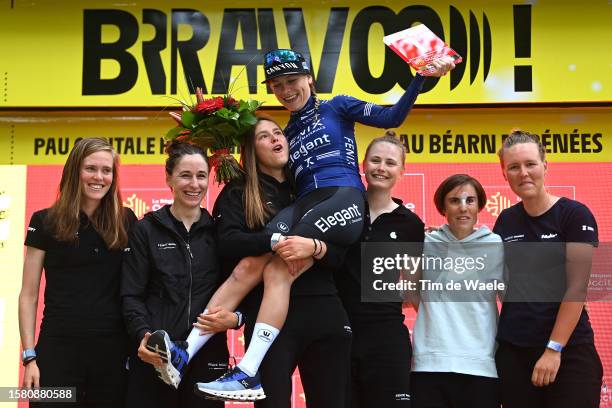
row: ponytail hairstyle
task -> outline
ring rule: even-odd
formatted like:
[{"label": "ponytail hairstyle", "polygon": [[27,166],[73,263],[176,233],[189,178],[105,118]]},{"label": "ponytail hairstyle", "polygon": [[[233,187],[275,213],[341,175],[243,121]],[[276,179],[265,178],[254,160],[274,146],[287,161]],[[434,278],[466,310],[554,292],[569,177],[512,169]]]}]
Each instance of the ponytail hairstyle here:
[{"label": "ponytail hairstyle", "polygon": [[80,176],[84,159],[94,153],[103,151],[111,153],[113,160],[113,180],[109,189],[92,215],[89,220],[109,249],[120,249],[126,247],[128,239],[127,232],[124,222],[124,212],[121,195],[118,187],[119,181],[118,169],[119,165],[119,156],[108,142],[101,138],[84,138],[75,143],[64,166],[56,201],[49,210],[47,221],[47,226],[56,240],[67,242],[76,242],[78,237],[77,233],[81,223],[81,208],[83,200],[83,188]]},{"label": "ponytail hairstyle", "polygon": [[312,83],[310,85],[311,94],[313,98],[314,102],[315,117],[315,121],[318,120],[319,109],[321,102],[316,92],[315,82],[314,81],[314,77],[311,76],[313,75],[308,74],[311,78],[312,79]]}]

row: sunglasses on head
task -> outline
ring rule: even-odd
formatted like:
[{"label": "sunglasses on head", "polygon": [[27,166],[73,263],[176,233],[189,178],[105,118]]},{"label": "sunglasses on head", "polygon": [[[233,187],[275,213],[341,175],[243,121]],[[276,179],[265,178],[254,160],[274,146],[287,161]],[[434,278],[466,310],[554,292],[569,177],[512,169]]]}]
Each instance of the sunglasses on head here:
[{"label": "sunglasses on head", "polygon": [[292,50],[284,49],[278,49],[273,51],[269,52],[265,55],[265,65],[269,66],[276,63],[281,63],[290,62],[303,61],[304,59],[302,55]]}]

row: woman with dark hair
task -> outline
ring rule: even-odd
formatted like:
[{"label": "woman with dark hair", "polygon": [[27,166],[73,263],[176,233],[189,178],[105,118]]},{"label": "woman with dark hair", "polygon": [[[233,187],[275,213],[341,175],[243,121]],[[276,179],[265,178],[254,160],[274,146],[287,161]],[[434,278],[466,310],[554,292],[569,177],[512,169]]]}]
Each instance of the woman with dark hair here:
[{"label": "woman with dark hair", "polygon": [[[300,370],[301,378],[310,407],[339,406],[344,404],[344,394],[335,391],[346,387],[350,333],[345,312],[336,294],[331,271],[340,264],[340,256],[326,256],[324,247],[317,256],[320,260],[313,263],[313,239],[290,235],[277,249],[277,253],[293,259],[288,263],[300,263],[312,270],[296,279],[291,291],[291,303],[285,328],[271,349],[261,369],[261,379],[267,390],[266,400],[255,403],[259,407],[289,407],[291,403],[292,384],[291,376],[297,366]],[[246,138],[241,153],[244,177],[233,181],[226,185],[217,199],[213,213],[216,223],[218,248],[224,275],[243,276],[240,280],[254,282],[253,287],[261,282],[261,271],[251,269],[263,258],[269,259],[271,233],[264,227],[273,216],[293,201],[293,193],[287,167],[289,149],[281,128],[271,118],[259,117],[256,125]],[[185,351],[180,353],[187,362],[202,346],[202,339],[210,338],[219,326],[214,321],[219,312],[217,307],[211,307],[199,316],[194,330],[190,333]],[[263,285],[259,284],[242,302],[238,314],[245,319],[245,336],[248,344],[257,333],[253,334],[257,314],[263,293]],[[172,342],[164,331],[158,330],[149,338],[148,347],[165,355],[183,346],[179,342]],[[175,365],[171,362],[165,365],[168,371],[175,371]],[[322,325],[320,317],[323,313],[327,316]],[[180,372],[174,378],[180,381]],[[263,390],[259,395],[263,398]]]},{"label": "woman with dark hair", "polygon": [[505,139],[499,154],[503,174],[513,192],[521,199],[519,203],[503,211],[498,218],[494,230],[505,241],[505,257],[508,270],[509,284],[501,312],[497,338],[499,345],[496,355],[497,368],[501,383],[503,408],[546,407],[599,407],[603,371],[600,359],[594,344],[594,336],[585,307],[585,302],[591,267],[593,247],[598,245],[598,232],[596,220],[590,210],[583,204],[571,199],[555,196],[547,191],[545,183],[547,168],[545,150],[538,137],[527,132],[515,130]]},{"label": "woman with dark hair", "polygon": [[[127,231],[136,219],[132,211],[123,207],[118,184],[119,157],[107,141],[99,138],[85,138],[76,143],[69,155],[63,170],[57,199],[51,208],[35,212],[32,216],[25,241],[26,251],[21,292],[19,298],[19,320],[25,370],[22,385],[27,388],[50,387],[76,387],[76,402],[80,404],[110,407],[123,407],[125,387],[125,362],[127,354],[127,341],[121,313],[119,294],[120,268],[122,253],[128,242]],[[35,347],[35,332],[39,290],[43,269],[46,282],[44,298],[45,304],[39,337]],[[47,404],[35,403],[40,407]]]},{"label": "woman with dark hair", "polygon": [[[356,122],[383,128],[396,127],[402,124],[409,112],[424,82],[424,78],[418,74],[405,94],[393,107],[383,107],[345,96],[338,96],[329,101],[320,101],[314,91],[314,84],[308,63],[301,54],[293,50],[277,49],[267,53],[264,58],[265,82],[271,89],[280,103],[293,114],[284,132],[289,142],[289,166],[296,184],[297,201],[279,213],[267,226],[272,233],[270,248],[281,251],[277,246],[287,235],[308,237],[313,239],[313,254],[320,255],[327,242],[345,249],[357,240],[362,230],[365,204],[363,187],[359,173],[354,128]],[[283,325],[287,314],[291,284],[306,268],[296,269],[285,262],[293,257],[285,257],[280,253],[261,263],[265,290],[255,329],[265,335],[254,337],[242,361],[230,372],[215,382],[198,384],[200,391],[215,397],[258,399],[263,395],[256,372]],[[214,296],[215,304],[222,304],[229,309],[235,305],[235,299],[241,299],[250,285],[245,285],[245,278],[233,275]],[[455,66],[450,59],[431,62],[434,67],[431,76],[443,76]]]},{"label": "woman with dark hair", "polygon": [[[418,309],[413,335],[414,350],[411,381],[413,408],[437,407],[484,408],[499,408],[499,390],[494,355],[496,346],[495,339],[498,314],[497,296],[503,289],[503,248],[500,237],[483,225],[474,230],[479,214],[486,204],[486,194],[480,183],[471,176],[464,174],[455,174],[444,180],[434,194],[434,203],[439,213],[448,221],[436,231],[426,234],[423,254]],[[434,285],[442,285],[443,290],[434,289]],[[484,288],[480,285],[489,285],[492,289]]]},{"label": "woman with dark hair", "polygon": [[[219,310],[216,321],[217,331],[224,333],[214,337],[207,349],[197,354],[185,372],[185,377],[176,391],[157,380],[155,370],[164,378],[169,375],[160,356],[146,347],[148,340],[154,330],[164,328],[172,338],[186,338],[200,312],[209,300],[221,280],[217,258],[213,218],[200,206],[207,192],[209,172],[206,155],[200,147],[183,142],[173,141],[167,148],[166,181],[173,194],[173,203],[148,214],[133,227],[123,260],[121,292],[123,303],[123,312],[129,333],[133,341],[129,363],[129,376],[126,406],[169,407],[191,406],[224,407],[222,402],[201,400],[192,393],[196,379],[215,378],[226,369],[228,357],[225,330],[236,326],[238,319],[234,313]],[[163,356],[167,360],[178,360],[183,348],[176,347],[171,355]]]}]

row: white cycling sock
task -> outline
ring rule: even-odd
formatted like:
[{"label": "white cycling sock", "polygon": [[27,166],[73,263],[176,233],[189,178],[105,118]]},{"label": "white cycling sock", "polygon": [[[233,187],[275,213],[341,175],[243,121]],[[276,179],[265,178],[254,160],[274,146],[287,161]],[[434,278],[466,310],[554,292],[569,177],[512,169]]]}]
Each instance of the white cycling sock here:
[{"label": "white cycling sock", "polygon": [[280,330],[265,323],[259,322],[255,324],[252,338],[248,348],[243,358],[238,365],[239,368],[249,376],[255,376],[268,350],[279,333]]}]

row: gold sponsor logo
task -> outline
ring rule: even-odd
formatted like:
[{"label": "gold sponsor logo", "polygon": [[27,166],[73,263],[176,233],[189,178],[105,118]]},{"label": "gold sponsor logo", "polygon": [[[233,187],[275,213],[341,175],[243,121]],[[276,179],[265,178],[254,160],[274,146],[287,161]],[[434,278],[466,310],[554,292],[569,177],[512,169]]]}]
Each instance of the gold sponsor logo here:
[{"label": "gold sponsor logo", "polygon": [[134,193],[126,199],[123,203],[124,206],[130,208],[135,214],[138,218],[142,218],[150,209],[150,206],[147,205],[145,201],[140,198]]},{"label": "gold sponsor logo", "polygon": [[505,209],[511,207],[512,203],[510,199],[504,196],[499,191],[494,195],[490,196],[487,202],[485,207],[488,212],[495,217],[498,217],[501,212]]}]

